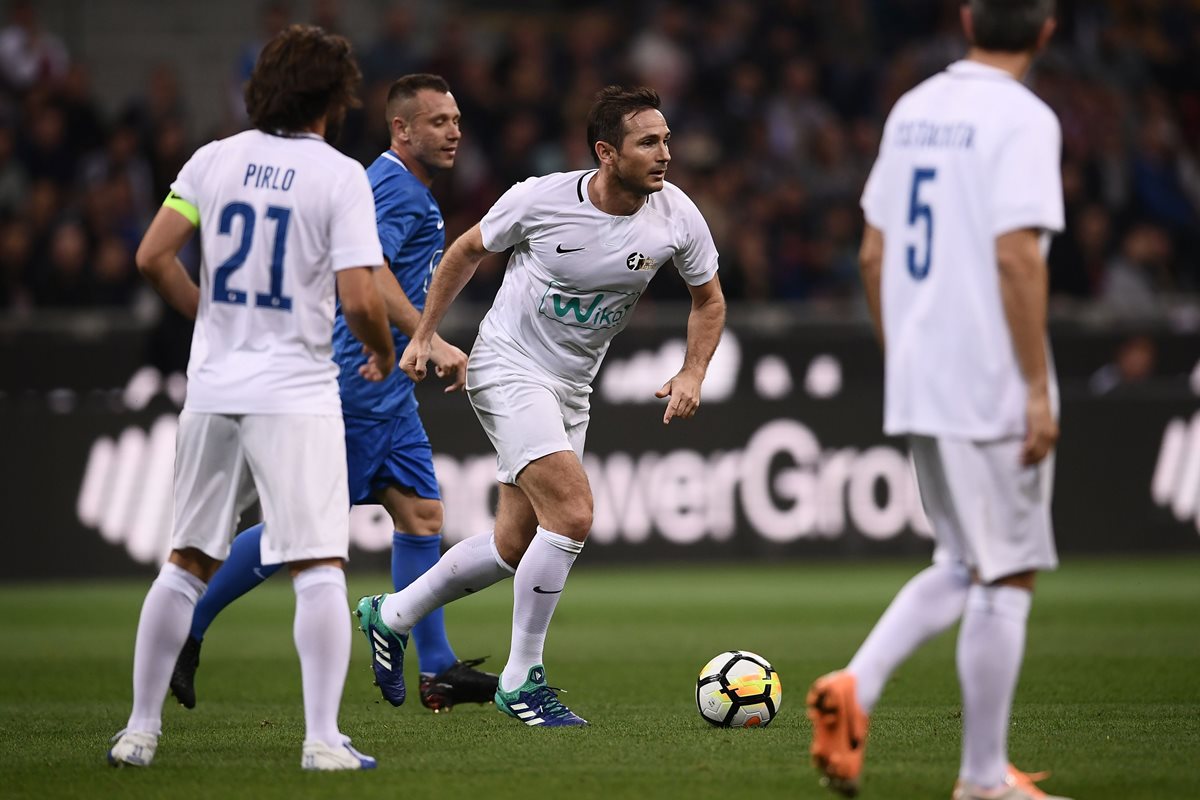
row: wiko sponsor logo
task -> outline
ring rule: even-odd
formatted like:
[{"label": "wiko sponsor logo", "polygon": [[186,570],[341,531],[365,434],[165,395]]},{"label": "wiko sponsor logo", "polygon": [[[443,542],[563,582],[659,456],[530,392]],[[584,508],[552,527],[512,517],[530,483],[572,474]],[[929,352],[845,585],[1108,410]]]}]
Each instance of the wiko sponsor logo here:
[{"label": "wiko sponsor logo", "polygon": [[1179,418],[1173,419],[1166,425],[1151,488],[1152,498],[1157,505],[1169,508],[1180,522],[1193,521],[1200,533],[1200,410],[1189,420]]},{"label": "wiko sponsor logo", "polygon": [[572,289],[552,281],[548,286],[539,309],[540,314],[568,326],[595,329],[608,329],[622,324],[626,319],[640,297],[640,293],[627,293],[609,289],[593,290]]}]

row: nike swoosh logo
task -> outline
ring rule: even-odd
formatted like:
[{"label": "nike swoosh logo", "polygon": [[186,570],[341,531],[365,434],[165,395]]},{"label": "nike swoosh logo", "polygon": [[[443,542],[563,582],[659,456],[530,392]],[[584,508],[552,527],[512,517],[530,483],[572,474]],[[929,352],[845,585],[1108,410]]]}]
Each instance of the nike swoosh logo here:
[{"label": "nike swoosh logo", "polygon": [[580,251],[586,249],[585,247],[573,248],[564,248],[560,243],[556,249],[557,254],[562,254]]},{"label": "nike swoosh logo", "polygon": [[439,219],[436,225],[436,229],[440,230],[444,227],[444,223],[445,224],[443,219]]},{"label": "nike swoosh logo", "polygon": [[545,590],[540,587],[540,585],[536,585],[538,586],[533,587],[533,592],[541,594],[552,594],[559,593],[564,590],[561,588],[557,590]]}]

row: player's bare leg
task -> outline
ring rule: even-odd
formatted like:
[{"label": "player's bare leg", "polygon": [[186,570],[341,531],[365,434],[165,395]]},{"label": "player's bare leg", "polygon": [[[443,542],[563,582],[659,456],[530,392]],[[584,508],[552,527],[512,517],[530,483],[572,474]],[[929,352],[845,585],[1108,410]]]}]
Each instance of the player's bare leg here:
[{"label": "player's bare leg", "polygon": [[515,575],[512,645],[496,696],[498,708],[530,725],[552,727],[579,726],[587,723],[560,703],[553,688],[547,685],[543,663],[543,648],[549,624],[570,570],[590,530],[592,521],[592,497],[586,474],[573,451],[561,451],[533,461],[518,475],[518,490],[524,494],[536,517],[536,524],[531,534],[527,518],[515,520],[523,526],[508,529],[497,526],[497,541],[500,552],[512,555],[525,548]]}]

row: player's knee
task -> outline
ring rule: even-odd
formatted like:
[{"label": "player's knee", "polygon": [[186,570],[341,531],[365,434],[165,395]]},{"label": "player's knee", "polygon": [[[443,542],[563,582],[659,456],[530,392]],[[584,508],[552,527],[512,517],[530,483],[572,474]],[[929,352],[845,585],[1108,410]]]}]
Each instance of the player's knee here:
[{"label": "player's knee", "polygon": [[412,510],[410,528],[407,532],[421,536],[433,536],[441,533],[444,521],[444,507],[440,501],[432,500],[422,500],[415,504]]},{"label": "player's knee", "polygon": [[183,569],[207,583],[219,567],[221,562],[214,559],[196,548],[184,548],[172,551],[168,559],[171,563]]},{"label": "player's knee", "polygon": [[558,529],[554,531],[577,541],[585,540],[592,526],[593,516],[591,504],[564,508],[556,522]]}]

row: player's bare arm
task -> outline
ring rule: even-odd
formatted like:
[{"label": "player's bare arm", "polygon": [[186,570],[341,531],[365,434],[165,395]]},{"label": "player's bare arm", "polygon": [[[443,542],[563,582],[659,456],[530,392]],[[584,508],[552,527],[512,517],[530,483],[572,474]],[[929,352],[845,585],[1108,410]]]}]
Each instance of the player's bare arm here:
[{"label": "player's bare arm", "polygon": [[366,379],[372,381],[382,381],[392,370],[396,362],[393,342],[387,319],[384,302],[377,288],[372,274],[375,270],[370,267],[343,269],[337,273],[337,290],[347,324],[351,331],[364,345],[369,360],[360,369],[360,374]]},{"label": "player's bare arm", "polygon": [[859,254],[859,267],[869,312],[876,337],[882,348],[887,349],[882,325],[881,308],[881,281],[884,246],[883,232],[868,223],[865,227]]},{"label": "player's bare arm", "polygon": [[401,359],[400,368],[415,381],[424,380],[427,362],[433,357],[433,342],[437,327],[451,304],[475,272],[481,260],[491,253],[483,245],[481,229],[477,223],[453,243],[443,257],[435,273],[427,296],[425,308],[418,325]]},{"label": "player's bare arm", "polygon": [[178,254],[194,234],[196,227],[193,222],[173,208],[164,207],[159,210],[139,245],[135,258],[138,269],[163,299],[177,311],[193,321],[196,317],[199,303],[199,287],[191,278],[178,258]]},{"label": "player's bare arm", "polygon": [[1048,270],[1040,249],[1039,232],[1033,229],[1023,229],[998,236],[996,247],[1002,299],[1016,357],[1028,390],[1026,414],[1027,427],[1022,456],[1023,463],[1030,465],[1038,463],[1048,455],[1058,439],[1059,429],[1051,408],[1045,339],[1047,314]]},{"label": "player's bare arm", "polygon": [[702,384],[709,364],[721,337],[725,319],[726,305],[719,278],[715,276],[711,280],[697,286],[689,286],[692,303],[687,325],[687,344],[683,367],[655,395],[659,398],[670,398],[662,420],[667,425],[675,417],[686,419],[693,417],[700,404]]},{"label": "player's bare arm", "polygon": [[[374,275],[376,286],[383,298],[389,323],[411,338],[415,332],[421,317],[421,312],[414,306],[390,269],[378,269]],[[432,338],[429,358],[434,363],[437,376],[450,381],[444,392],[450,393],[464,389],[466,377],[467,355],[460,349],[448,343],[435,333]]]}]

